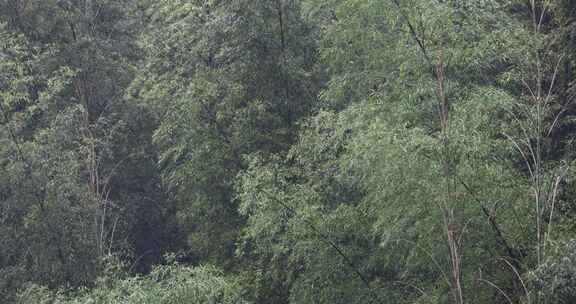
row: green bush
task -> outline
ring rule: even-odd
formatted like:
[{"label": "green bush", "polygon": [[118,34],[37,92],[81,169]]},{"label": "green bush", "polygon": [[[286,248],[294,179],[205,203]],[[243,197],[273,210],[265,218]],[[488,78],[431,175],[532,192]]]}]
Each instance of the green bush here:
[{"label": "green bush", "polygon": [[96,286],[91,289],[83,289],[70,294],[65,294],[61,292],[53,292],[44,287],[35,285],[29,287],[20,294],[18,303],[25,304],[138,304],[174,304],[187,303],[210,304],[231,304],[248,303],[241,298],[240,286],[237,280],[223,276],[222,272],[211,266],[188,267],[174,264],[156,267],[149,275],[124,278],[119,271],[108,271],[106,275],[98,280]]},{"label": "green bush", "polygon": [[535,290],[545,294],[549,304],[550,303],[567,304],[576,303],[576,240],[571,240],[566,245],[561,247],[556,254],[551,257],[534,272],[531,277],[531,283]]}]

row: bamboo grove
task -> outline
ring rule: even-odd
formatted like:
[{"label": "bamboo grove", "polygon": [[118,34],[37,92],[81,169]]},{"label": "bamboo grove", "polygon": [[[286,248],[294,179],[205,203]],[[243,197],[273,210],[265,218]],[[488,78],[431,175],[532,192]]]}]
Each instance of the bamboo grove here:
[{"label": "bamboo grove", "polygon": [[282,304],[331,303],[576,304],[576,1],[566,0],[0,0],[0,303],[85,304],[129,304],[230,303]]}]

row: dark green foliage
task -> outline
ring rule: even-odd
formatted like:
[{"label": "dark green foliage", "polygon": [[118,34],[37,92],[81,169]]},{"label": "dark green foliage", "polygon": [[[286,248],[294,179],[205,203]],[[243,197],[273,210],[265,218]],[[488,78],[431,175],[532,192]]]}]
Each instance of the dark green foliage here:
[{"label": "dark green foliage", "polygon": [[124,89],[132,79],[132,68],[128,61],[134,53],[127,5],[115,1],[97,1],[88,3],[52,1],[3,1],[0,15],[2,19],[1,112],[1,171],[2,238],[6,244],[2,249],[2,298],[11,295],[22,281],[30,281],[51,287],[65,286],[76,287],[90,284],[98,272],[99,258],[110,251],[119,252],[134,262],[135,269],[144,270],[161,259],[162,251],[177,244],[178,237],[168,235],[177,229],[170,228],[173,211],[165,203],[169,202],[161,189],[159,175],[155,166],[157,154],[151,143],[151,125],[147,120],[147,111],[140,106],[128,103],[123,99]]},{"label": "dark green foliage", "polygon": [[254,152],[273,153],[284,151],[291,144],[295,131],[293,124],[310,110],[316,93],[310,72],[314,65],[313,41],[309,41],[310,31],[299,15],[299,2],[227,1],[176,1],[151,2],[145,6],[145,19],[150,21],[139,42],[145,54],[141,70],[129,92],[133,99],[143,101],[156,111],[159,126],[154,133],[154,140],[160,150],[160,165],[164,174],[164,181],[171,190],[179,205],[179,218],[188,235],[189,244],[194,254],[204,259],[209,258],[228,265],[234,253],[234,243],[244,220],[238,213],[233,191],[233,184],[236,174],[245,166],[242,157]]},{"label": "dark green foliage", "polygon": [[[265,0],[0,0],[0,303],[463,303],[572,303],[574,296],[574,242],[576,206],[576,79],[576,6],[569,0]],[[178,253],[166,260],[165,252]]]},{"label": "dark green foliage", "polygon": [[576,269],[574,269],[576,254],[576,243],[572,240],[561,247],[531,275],[530,280],[531,286],[534,290],[543,292],[550,302],[547,303],[573,303],[576,299]]}]

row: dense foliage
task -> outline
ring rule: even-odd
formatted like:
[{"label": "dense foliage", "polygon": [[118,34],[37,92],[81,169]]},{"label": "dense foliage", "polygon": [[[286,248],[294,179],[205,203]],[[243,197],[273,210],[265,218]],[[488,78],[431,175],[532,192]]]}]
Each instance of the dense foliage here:
[{"label": "dense foliage", "polygon": [[576,3],[572,0],[147,0],[0,0],[0,303],[314,303],[573,303],[576,298]]}]

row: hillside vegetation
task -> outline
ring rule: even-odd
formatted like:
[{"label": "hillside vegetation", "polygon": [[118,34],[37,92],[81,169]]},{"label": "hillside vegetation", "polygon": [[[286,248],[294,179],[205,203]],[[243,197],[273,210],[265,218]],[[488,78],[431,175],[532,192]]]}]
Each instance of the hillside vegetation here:
[{"label": "hillside vegetation", "polygon": [[576,0],[0,0],[0,303],[15,304],[181,304],[185,303],[342,304],[574,304],[576,295]]}]

